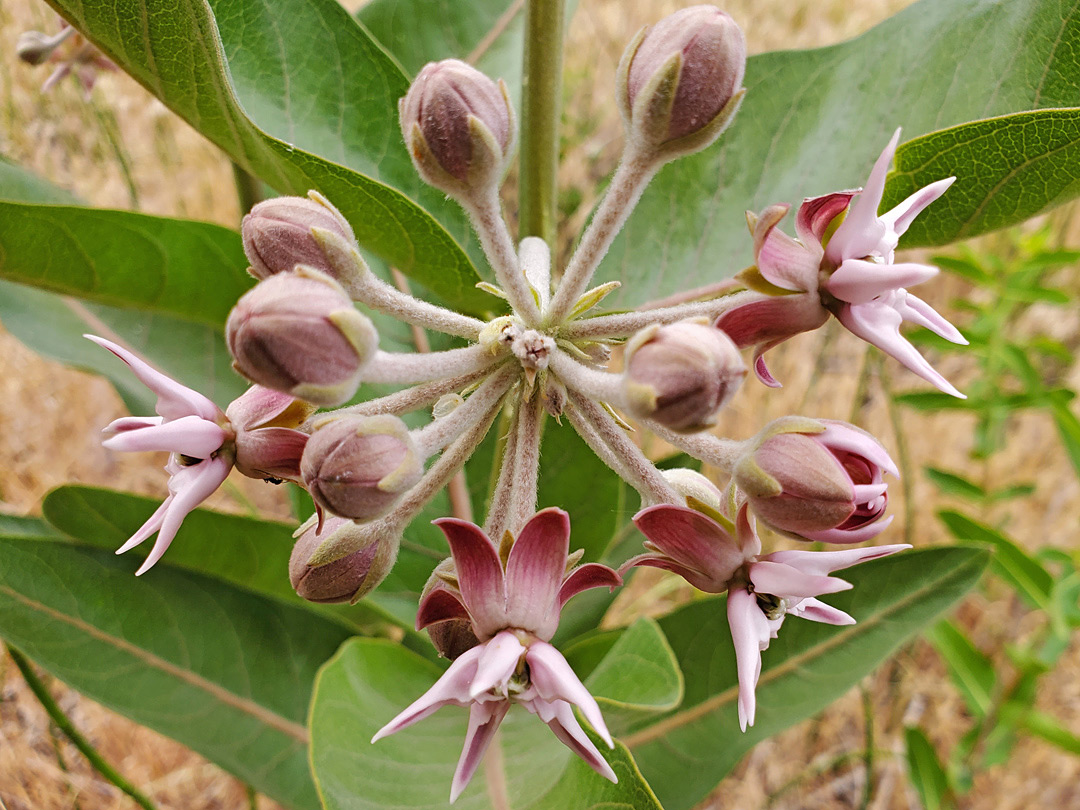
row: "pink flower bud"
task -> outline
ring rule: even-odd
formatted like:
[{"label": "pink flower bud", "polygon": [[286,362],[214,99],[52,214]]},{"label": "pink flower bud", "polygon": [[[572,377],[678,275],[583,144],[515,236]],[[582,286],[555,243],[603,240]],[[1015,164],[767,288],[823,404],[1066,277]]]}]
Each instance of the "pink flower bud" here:
[{"label": "pink flower bud", "polygon": [[769,424],[752,444],[754,448],[736,464],[733,481],[746,495],[752,509],[761,521],[776,531],[808,540],[841,543],[856,543],[872,538],[883,530],[892,519],[878,522],[884,514],[887,503],[887,486],[882,480],[884,471],[898,476],[896,467],[882,446],[870,434],[844,422],[787,417]]},{"label": "pink flower bud", "polygon": [[649,418],[673,430],[684,432],[697,432],[713,424],[715,414],[737,390],[747,371],[736,347],[724,333],[703,323],[685,321],[668,325],[647,327],[636,334],[627,344],[623,388],[630,412],[640,418]]},{"label": "pink flower bud", "polygon": [[297,429],[315,410],[314,406],[290,395],[260,386],[254,386],[227,407],[226,416],[235,433],[235,467],[245,476],[278,482],[284,480],[300,481],[300,461],[308,438],[307,434]]},{"label": "pink flower bud", "polygon": [[402,493],[416,483],[423,473],[423,462],[404,422],[397,417],[389,415],[368,416],[344,415],[328,417],[318,422],[304,452],[301,467],[304,484],[317,505],[336,515],[364,521],[380,517],[389,511]]},{"label": "pink flower bud", "polygon": [[63,40],[49,36],[37,30],[29,30],[20,34],[17,40],[15,52],[17,57],[27,64],[36,66],[45,63]]},{"label": "pink flower bud", "polygon": [[679,153],[698,151],[716,139],[733,115],[741,98],[746,59],[746,44],[742,31],[730,16],[712,5],[699,5],[680,10],[640,33],[625,52],[618,71],[617,94],[630,133],[648,145]]},{"label": "pink flower bud", "polygon": [[365,533],[365,529],[351,520],[343,518],[329,518],[323,524],[320,532],[314,520],[304,527],[290,557],[289,570],[290,581],[299,596],[311,602],[324,603],[356,602],[376,588],[385,578],[396,561],[399,545],[392,537],[370,531],[359,549],[324,565],[313,567],[308,562],[315,551],[329,544],[343,543],[354,544],[357,533]]},{"label": "pink flower bud", "polygon": [[244,295],[230,313],[226,326],[227,341],[237,371],[256,383],[322,405],[337,405],[351,398],[360,384],[362,369],[377,348],[378,336],[369,319],[356,310],[348,296],[337,282],[317,270],[301,269],[271,276]]},{"label": "pink flower bud", "polygon": [[266,200],[255,205],[243,219],[241,231],[245,253],[252,266],[249,272],[258,279],[265,279],[277,273],[291,271],[299,264],[315,268],[333,277],[334,272],[323,251],[312,235],[311,230],[316,227],[331,231],[349,242],[354,242],[354,234],[349,224],[330,202],[315,192],[310,192],[310,198],[283,197]]},{"label": "pink flower bud", "polygon": [[496,82],[460,60],[449,59],[425,65],[400,104],[400,116],[402,131],[415,166],[425,182],[452,195],[459,195],[498,182],[501,178],[513,149],[515,124],[505,85],[502,81]]}]

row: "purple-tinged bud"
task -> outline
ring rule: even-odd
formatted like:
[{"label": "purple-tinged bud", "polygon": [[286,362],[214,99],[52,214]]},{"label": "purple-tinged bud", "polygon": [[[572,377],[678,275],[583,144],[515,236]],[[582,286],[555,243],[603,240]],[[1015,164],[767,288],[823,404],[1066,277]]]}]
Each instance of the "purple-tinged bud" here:
[{"label": "purple-tinged bud", "polygon": [[643,146],[659,150],[669,158],[703,149],[715,140],[731,120],[745,91],[742,87],[746,60],[746,43],[742,31],[730,16],[714,6],[700,5],[683,9],[642,30],[625,51],[617,73],[617,97],[630,138],[638,139]]},{"label": "purple-tinged bud", "polygon": [[[372,591],[384,580],[396,561],[400,539],[395,535],[369,532],[351,520],[343,518],[328,518],[323,522],[322,529],[318,531],[317,521],[312,519],[300,529],[289,563],[289,573],[291,584],[299,596],[311,602],[326,603],[356,602]],[[316,550],[340,544],[353,546],[358,543],[360,548],[324,565],[312,566],[309,561]],[[361,538],[357,535],[369,535]]]},{"label": "purple-tinged bud", "polygon": [[687,468],[677,468],[662,471],[663,476],[667,482],[678,494],[687,499],[692,499],[718,512],[723,512],[723,494],[716,485],[701,473]]},{"label": "purple-tinged bud", "polygon": [[29,30],[20,34],[16,43],[16,55],[23,62],[30,65],[39,65],[47,62],[58,46],[62,43],[63,39],[35,30]]},{"label": "purple-tinged bud", "polygon": [[448,59],[426,64],[399,105],[400,121],[405,141],[417,170],[425,182],[457,198],[497,184],[502,178],[513,150],[516,130],[513,112],[503,81],[496,82],[460,60]]},{"label": "purple-tinged bud", "polygon": [[312,267],[334,277],[334,270],[320,246],[312,236],[312,228],[316,227],[330,231],[351,243],[355,242],[354,234],[348,222],[326,198],[312,190],[308,198],[294,197],[282,197],[266,200],[255,205],[243,219],[241,230],[245,255],[251,264],[250,274],[259,279],[265,279],[278,273],[293,271],[298,264]]},{"label": "purple-tinged bud", "polygon": [[[429,624],[425,627],[433,644],[440,655],[450,660],[454,660],[468,650],[480,643],[472,628],[472,623],[466,613],[459,617],[446,619]],[[441,602],[451,605],[461,600],[455,565],[453,558],[447,558],[436,567],[422,590],[419,605],[418,624],[423,624],[422,618],[426,610],[430,609],[432,603]]]},{"label": "purple-tinged bud", "polygon": [[234,358],[234,368],[245,377],[261,385],[324,406],[338,405],[352,397],[360,384],[363,367],[377,349],[378,335],[370,320],[358,311],[340,285],[327,275],[309,268],[300,268],[290,272],[276,274],[262,281],[242,297],[230,313],[226,326],[227,343]]},{"label": "purple-tinged bud", "polygon": [[627,344],[623,377],[623,389],[628,409],[633,416],[651,419],[672,430],[682,432],[697,432],[715,423],[715,414],[733,396],[746,374],[746,367],[736,347],[724,333],[701,322],[685,321],[674,324],[649,326],[635,334]]},{"label": "purple-tinged bud", "polygon": [[404,422],[392,415],[364,416],[347,415],[327,417],[318,422],[304,452],[301,467],[304,485],[317,505],[335,515],[365,521],[380,517],[390,511],[402,493],[414,485],[423,474],[423,461]]},{"label": "purple-tinged bud", "polygon": [[259,386],[252,386],[246,393],[231,403],[226,410],[226,416],[235,433],[235,465],[238,471],[249,477],[279,482],[283,480],[300,481],[300,461],[309,435],[297,429],[315,412],[315,406],[287,394]]},{"label": "purple-tinged bud", "polygon": [[898,476],[896,467],[880,443],[865,431],[843,422],[786,416],[769,424],[749,445],[751,449],[736,463],[732,481],[746,496],[752,509],[762,523],[781,533],[801,539],[837,543],[855,543],[870,539],[882,531],[892,518],[879,522],[887,507],[887,486],[882,479],[884,471]]}]

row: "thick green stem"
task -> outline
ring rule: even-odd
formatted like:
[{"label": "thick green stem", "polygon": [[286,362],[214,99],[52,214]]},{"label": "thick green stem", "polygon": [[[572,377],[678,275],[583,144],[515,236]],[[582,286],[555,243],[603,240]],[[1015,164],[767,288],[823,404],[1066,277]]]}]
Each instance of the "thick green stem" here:
[{"label": "thick green stem", "polygon": [[105,761],[100,754],[78,730],[60,708],[36,673],[28,660],[14,648],[7,646],[7,651],[20,671],[27,684],[52,721],[71,741],[95,769],[106,779],[131,798],[145,810],[157,810],[152,802]]},{"label": "thick green stem", "polygon": [[523,91],[520,160],[520,203],[519,237],[534,236],[544,239],[554,253],[557,222],[557,178],[565,0],[528,0],[522,87]]}]

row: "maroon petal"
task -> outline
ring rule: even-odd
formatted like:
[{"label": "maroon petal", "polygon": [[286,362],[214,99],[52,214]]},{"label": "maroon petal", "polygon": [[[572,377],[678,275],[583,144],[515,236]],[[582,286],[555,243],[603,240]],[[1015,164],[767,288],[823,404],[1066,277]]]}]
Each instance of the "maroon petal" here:
[{"label": "maroon petal", "polygon": [[503,571],[496,547],[480,528],[469,522],[453,518],[444,518],[433,521],[444,533],[447,538],[455,564],[462,599],[474,623],[474,630],[482,641],[492,636],[506,626],[506,613]]},{"label": "maroon petal", "polygon": [[796,218],[796,231],[799,239],[808,244],[812,241],[821,244],[827,230],[837,216],[847,209],[852,199],[861,190],[848,190],[805,199],[798,210]]},{"label": "maroon petal", "polygon": [[423,596],[420,602],[416,619],[416,631],[421,630],[432,624],[453,619],[468,619],[469,615],[467,610],[455,593],[444,587],[436,587]]},{"label": "maroon petal", "polygon": [[530,630],[543,640],[549,640],[557,628],[558,616],[556,601],[565,572],[569,544],[570,524],[568,514],[557,507],[539,511],[521,530],[509,554],[506,570],[507,615],[509,626]]},{"label": "maroon petal", "polygon": [[709,592],[719,592],[743,562],[744,558],[735,541],[722,526],[700,512],[685,507],[663,504],[642,510],[633,519],[636,525],[657,548],[676,562],[689,568],[703,572],[715,585]]},{"label": "maroon petal", "polygon": [[301,481],[300,464],[309,436],[301,431],[282,427],[265,427],[239,433],[236,440],[236,467],[243,475],[254,478],[270,478]]},{"label": "maroon petal", "polygon": [[621,571],[625,573],[629,568],[640,566],[651,567],[672,572],[682,577],[695,588],[710,593],[722,593],[727,587],[727,582],[717,582],[701,572],[695,569],[676,562],[670,558],[660,554],[652,554],[646,553],[632,558],[621,566]]},{"label": "maroon petal", "polygon": [[587,563],[574,569],[561,585],[558,594],[558,605],[560,609],[571,598],[577,594],[595,587],[606,587],[613,589],[622,584],[622,577],[608,566],[597,563]]}]

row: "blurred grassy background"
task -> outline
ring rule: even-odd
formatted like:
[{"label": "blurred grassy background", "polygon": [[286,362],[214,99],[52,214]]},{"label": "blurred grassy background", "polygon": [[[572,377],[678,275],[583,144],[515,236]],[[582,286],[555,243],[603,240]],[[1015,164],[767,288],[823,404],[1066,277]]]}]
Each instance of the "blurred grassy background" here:
[{"label": "blurred grassy background", "polygon": [[[792,412],[850,420],[871,429],[893,451],[903,442],[910,471],[903,484],[892,486],[896,522],[881,539],[922,545],[948,541],[932,514],[944,501],[919,472],[927,464],[965,471],[972,479],[1000,486],[1028,480],[1038,485],[1033,497],[989,510],[981,519],[995,524],[1006,519],[1009,533],[1028,547],[1075,548],[1080,515],[1080,488],[1046,416],[1026,415],[1009,422],[1009,447],[986,462],[970,461],[972,418],[889,410],[887,391],[926,388],[892,361],[867,360],[866,346],[834,325],[773,350],[770,366],[786,388],[774,393],[751,380],[724,418],[723,432],[740,437],[753,434],[766,420]],[[39,0],[5,0],[0,8],[0,152],[95,205],[207,220],[236,228],[240,218],[229,161],[127,76],[104,73],[88,102],[75,82],[67,79],[45,96],[38,91],[51,68],[31,68],[16,61],[13,44],[22,30],[57,31],[58,18]],[[916,808],[919,801],[904,778],[903,727],[917,721],[942,753],[969,727],[963,704],[930,645],[916,641],[821,716],[758,746],[709,798],[708,808]],[[108,485],[156,496],[164,494],[163,458],[109,453],[100,448],[99,429],[124,409],[106,381],[42,360],[0,329],[0,513],[33,514],[47,490],[68,481]],[[582,0],[571,31],[566,68],[561,240],[571,244],[618,155],[622,137],[611,93],[613,71],[623,47],[639,26],[687,4],[663,0],[641,0],[632,7],[618,0]],[[96,774],[52,728],[8,658],[0,662],[0,810],[125,810],[136,806]],[[249,807],[244,786],[201,758],[54,683],[53,691],[77,725],[111,762],[163,809],[203,810]],[[854,36],[907,5],[911,0],[734,0],[724,6],[745,29],[751,51],[820,46]],[[1024,738],[1008,764],[980,773],[964,807],[1004,810],[1034,807],[1080,808],[1080,761],[1040,741]],[[968,598],[957,619],[980,649],[995,656],[1037,630],[1045,619],[1027,611],[1012,592],[994,585]],[[1056,671],[1041,682],[1040,707],[1080,734],[1080,649],[1075,640]],[[239,511],[250,498],[266,513],[287,516],[287,505],[273,489],[234,475],[237,489],[220,491],[210,506]],[[1034,307],[1021,327],[1048,331],[1074,349],[1080,341],[1077,313]],[[658,575],[636,586],[633,607],[654,609],[689,596],[689,589]],[[967,284],[945,276],[921,294],[963,327],[949,301],[972,293]],[[974,366],[952,357],[935,365],[962,389]],[[867,719],[873,723],[873,795],[865,803]],[[1056,214],[1051,227],[1078,245],[1072,209]],[[981,250],[1007,249],[1011,235],[984,238]],[[1074,267],[1060,277],[1076,298],[1080,282]],[[1080,389],[1080,369],[1074,363],[1061,383]],[[276,806],[260,797],[261,810]]]}]

